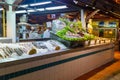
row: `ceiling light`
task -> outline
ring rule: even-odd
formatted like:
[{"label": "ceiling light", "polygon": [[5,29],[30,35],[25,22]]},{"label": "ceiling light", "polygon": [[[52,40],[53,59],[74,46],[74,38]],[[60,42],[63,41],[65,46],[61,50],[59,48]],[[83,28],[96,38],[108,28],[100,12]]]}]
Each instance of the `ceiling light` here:
[{"label": "ceiling light", "polygon": [[38,11],[44,11],[46,9],[43,8],[39,8],[41,9],[35,9]]},{"label": "ceiling light", "polygon": [[44,11],[44,8],[38,8],[40,9],[28,10],[28,12],[35,12],[40,11]]},{"label": "ceiling light", "polygon": [[92,9],[97,9],[94,7],[92,7]]},{"label": "ceiling light", "polygon": [[53,3],[50,1],[46,1],[48,2],[42,2],[38,3],[30,4],[30,6],[35,6],[48,4]]},{"label": "ceiling light", "polygon": [[26,10],[29,12],[37,12],[34,10]]},{"label": "ceiling light", "polygon": [[17,11],[15,12],[16,14],[23,13],[27,13],[40,11],[44,11],[44,8],[38,8],[40,9],[36,9],[26,10],[28,11],[24,10]]},{"label": "ceiling light", "polygon": [[21,5],[18,7],[22,7],[25,8],[29,6],[27,5]]},{"label": "ceiling light", "polygon": [[74,0],[72,1],[76,4],[78,4],[78,1]]},{"label": "ceiling light", "polygon": [[22,10],[14,12],[17,14],[20,13],[27,13],[27,11],[25,10]]},{"label": "ceiling light", "polygon": [[85,5],[87,7],[90,5]]},{"label": "ceiling light", "polygon": [[108,12],[104,12],[107,14],[108,14]]},{"label": "ceiling light", "polygon": [[66,5],[64,6],[60,6],[50,7],[44,8],[47,10],[51,10],[62,9],[68,8]]},{"label": "ceiling light", "polygon": [[112,12],[114,11],[109,11]]},{"label": "ceiling light", "polygon": [[4,10],[2,9],[4,8],[0,8],[0,11]]}]

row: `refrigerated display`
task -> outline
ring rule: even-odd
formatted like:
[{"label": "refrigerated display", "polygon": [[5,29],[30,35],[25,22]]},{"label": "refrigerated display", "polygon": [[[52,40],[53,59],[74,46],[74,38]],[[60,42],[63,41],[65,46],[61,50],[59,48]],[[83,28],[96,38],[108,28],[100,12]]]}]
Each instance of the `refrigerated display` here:
[{"label": "refrigerated display", "polygon": [[40,41],[28,42],[14,43],[0,43],[0,63],[4,62],[8,61],[7,62],[15,60],[18,60],[26,58],[30,58],[32,56],[37,56],[49,54],[54,53],[54,51],[58,51],[67,49],[68,48],[61,43],[55,40],[48,40],[46,41]]}]

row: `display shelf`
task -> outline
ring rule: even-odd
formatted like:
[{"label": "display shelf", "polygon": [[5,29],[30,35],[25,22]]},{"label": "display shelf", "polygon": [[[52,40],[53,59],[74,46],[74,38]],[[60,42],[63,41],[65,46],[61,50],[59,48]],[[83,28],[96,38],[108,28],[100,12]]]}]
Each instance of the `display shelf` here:
[{"label": "display shelf", "polygon": [[[68,79],[67,75],[62,74],[64,73],[70,74],[71,70],[70,66],[74,67],[71,69],[76,72],[75,70],[77,69],[77,73],[73,73],[70,75],[82,74],[86,73],[91,70],[96,68],[112,60],[113,60],[113,54],[114,46],[109,40],[104,42],[102,39],[98,39],[100,40],[97,40],[96,45],[94,40],[91,40],[89,45],[88,46],[88,42],[86,46],[82,47],[70,48],[68,48],[61,43],[55,40],[37,41],[28,42],[12,43],[1,43],[2,45],[0,45],[2,49],[2,46],[5,48],[6,48],[6,46],[13,49],[16,48],[24,49],[22,48],[24,48],[28,51],[26,51],[20,56],[16,54],[18,53],[11,53],[15,55],[2,59],[0,59],[0,74],[2,78],[6,80],[16,78],[16,80],[22,80],[20,79],[29,80],[33,80],[30,75],[34,75],[38,74],[36,80],[39,80],[40,77],[42,80],[46,80],[49,78],[47,77],[46,79],[42,78],[46,76],[50,76],[49,80],[57,80],[59,76],[54,72],[58,71],[60,72],[59,75],[63,76],[61,77],[66,76],[61,80],[72,80],[79,76],[78,75],[75,77],[71,77],[71,79]],[[37,53],[29,55],[31,54],[27,53],[32,49],[30,48],[35,48]],[[46,74],[42,77],[40,76],[44,73],[43,72]],[[50,77],[54,77],[55,76],[57,77],[54,79]],[[60,47],[56,49],[55,49],[58,45]],[[85,64],[86,60],[89,63]],[[17,74],[15,75],[13,77],[13,74]],[[101,40],[101,43],[98,41]],[[63,66],[66,66],[64,69]],[[50,73],[50,74],[48,73],[49,71]],[[86,70],[81,70],[84,69]],[[61,69],[60,67],[61,65]],[[70,69],[70,73],[69,71]],[[105,59],[102,59],[103,58]]]},{"label": "display shelf", "polygon": [[66,47],[62,44],[59,42],[55,40],[48,40],[46,41],[35,41],[29,42],[13,43],[1,43],[0,46],[0,63],[13,61],[15,60],[19,60],[27,58],[31,58],[32,57],[45,55],[49,54],[54,53],[57,51],[58,53],[60,50],[64,50],[68,48]]},{"label": "display shelf", "polygon": [[[51,40],[39,41],[31,41],[27,42],[13,43],[0,43],[0,63],[9,62],[13,61],[26,59],[39,56],[43,56],[52,54],[59,53],[66,51],[72,49],[72,48],[69,49],[69,47],[67,47],[62,43],[58,41],[54,40],[53,40],[49,39]],[[83,46],[83,44],[82,47],[81,46],[81,45],[80,45],[75,48],[82,48],[89,47],[97,46],[111,43],[112,42],[108,39],[104,38],[101,38],[99,39],[87,41],[84,42],[84,47]],[[77,43],[73,45],[77,45],[76,44],[78,45],[79,44]],[[69,43],[68,41],[67,45]],[[71,46],[70,44],[69,46]]]},{"label": "display shelf", "polygon": [[85,41],[68,41],[61,38],[56,35],[57,34],[51,33],[51,38],[59,41],[65,45],[70,48],[74,48],[82,46],[81,47],[85,46],[84,45]]},{"label": "display shelf", "polygon": [[[46,49],[46,52],[45,49],[40,49],[36,48],[37,52],[38,53],[30,55],[26,53],[24,53],[20,56],[19,56],[15,53],[12,55],[6,58],[4,58],[0,59],[0,65],[9,64],[11,64],[15,62],[17,64],[21,63],[22,61],[22,63],[27,62],[28,62],[38,59],[45,59],[43,58],[47,59],[47,58],[56,56],[70,53],[71,52],[75,52],[83,50],[82,51],[89,49],[96,48],[98,48],[105,45],[105,46],[108,45],[112,44],[111,41],[108,40],[104,43],[102,40],[100,44],[98,39],[95,45],[95,43],[93,39],[92,42],[91,40],[89,45],[88,46],[88,41],[85,42],[85,46],[84,47],[70,48],[65,47],[64,45],[60,43],[60,45],[58,46],[62,47],[60,50]],[[17,43],[18,45],[21,44],[19,45],[24,44],[25,44],[25,45],[29,43],[33,43],[31,42],[25,42],[23,43]],[[35,42],[35,43],[39,43],[40,41],[40,43],[42,42],[40,40],[39,42]],[[10,45],[12,44],[4,44],[8,46],[9,45]],[[47,42],[45,41],[44,41],[41,43],[45,43]],[[12,47],[13,49],[13,42],[11,48]],[[14,46],[17,47],[19,46]],[[0,67],[2,67],[1,65]]]},{"label": "display shelf", "polygon": [[94,28],[93,30],[93,34],[100,37],[107,38],[112,38],[116,39],[117,37],[117,28],[103,27],[105,28]]}]

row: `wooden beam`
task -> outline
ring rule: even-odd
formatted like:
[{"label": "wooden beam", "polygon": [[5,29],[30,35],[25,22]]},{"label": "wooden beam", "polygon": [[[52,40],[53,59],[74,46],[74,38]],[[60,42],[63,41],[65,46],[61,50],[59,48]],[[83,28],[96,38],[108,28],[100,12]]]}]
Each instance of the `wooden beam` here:
[{"label": "wooden beam", "polygon": [[13,11],[15,11],[19,4],[23,1],[25,0],[16,0],[13,4]]},{"label": "wooden beam", "polygon": [[116,3],[120,4],[120,0],[115,0],[116,2]]},{"label": "wooden beam", "polygon": [[94,15],[100,11],[99,9],[97,10],[96,10],[91,13],[86,17],[85,21],[88,22],[88,20],[94,16]]},{"label": "wooden beam", "polygon": [[8,6],[5,1],[6,0],[0,0],[0,6],[1,6],[6,10],[8,10]]}]

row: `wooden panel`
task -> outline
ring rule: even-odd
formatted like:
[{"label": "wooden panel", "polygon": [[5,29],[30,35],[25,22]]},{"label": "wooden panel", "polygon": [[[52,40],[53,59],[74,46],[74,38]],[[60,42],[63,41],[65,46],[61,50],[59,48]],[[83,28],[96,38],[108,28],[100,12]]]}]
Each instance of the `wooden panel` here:
[{"label": "wooden panel", "polygon": [[14,7],[13,5],[13,11],[15,11],[15,10],[18,6],[23,0],[17,0],[13,3]]},{"label": "wooden panel", "polygon": [[120,0],[115,0],[116,3],[120,4]]}]

